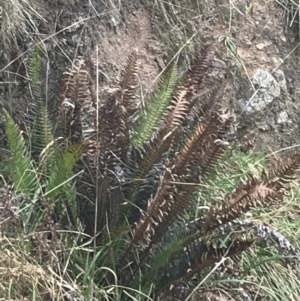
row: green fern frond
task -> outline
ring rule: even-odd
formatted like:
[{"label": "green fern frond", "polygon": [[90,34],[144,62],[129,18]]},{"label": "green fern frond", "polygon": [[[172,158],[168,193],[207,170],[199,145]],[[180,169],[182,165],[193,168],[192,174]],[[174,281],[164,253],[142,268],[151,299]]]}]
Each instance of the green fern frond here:
[{"label": "green fern frond", "polygon": [[10,116],[7,111],[4,110],[6,121],[6,134],[8,139],[9,147],[13,160],[13,181],[17,191],[24,193],[26,195],[30,195],[35,192],[38,187],[38,181],[36,171],[33,164],[23,137],[19,128],[12,118]]},{"label": "green fern frond", "polygon": [[170,104],[171,96],[174,90],[177,78],[177,70],[176,65],[173,65],[166,73],[161,79],[157,87],[154,91],[150,99],[146,104],[145,107],[138,117],[134,131],[133,131],[131,139],[134,146],[138,148],[142,147],[144,143],[150,139],[153,132],[156,130],[159,123],[162,119],[164,113],[167,108]]},{"label": "green fern frond", "polygon": [[28,70],[31,83],[31,87],[33,96],[39,99],[41,98],[42,92],[41,85],[43,81],[42,74],[42,64],[40,51],[38,47],[35,47],[33,51],[29,60],[29,63]]},{"label": "green fern frond", "polygon": [[40,50],[36,47],[33,52],[29,61],[29,68],[28,66],[30,80],[30,84],[33,98],[30,104],[29,113],[29,118],[32,119],[31,132],[31,139],[32,149],[33,153],[37,152],[38,154],[50,144],[54,140],[53,133],[53,128],[52,123],[49,116],[46,93],[45,88],[45,81],[43,77],[42,66],[42,61],[41,57]]},{"label": "green fern frond", "polygon": [[68,180],[74,167],[76,163],[80,158],[83,152],[84,148],[84,144],[75,144],[69,146],[57,160],[53,165],[50,173],[48,182],[46,184],[46,194],[50,199],[54,200],[59,194],[62,191],[65,184]]}]

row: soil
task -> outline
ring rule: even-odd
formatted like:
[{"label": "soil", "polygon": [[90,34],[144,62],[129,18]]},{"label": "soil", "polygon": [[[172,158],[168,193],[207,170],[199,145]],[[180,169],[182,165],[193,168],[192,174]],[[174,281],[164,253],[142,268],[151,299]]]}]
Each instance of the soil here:
[{"label": "soil", "polygon": [[[147,90],[170,61],[177,58],[174,54],[180,51],[179,62],[185,67],[189,62],[189,53],[193,53],[200,45],[213,40],[218,41],[217,56],[222,65],[229,69],[233,76],[233,91],[231,99],[235,112],[239,137],[246,137],[254,142],[256,149],[272,152],[300,144],[300,106],[298,102],[300,90],[298,91],[300,66],[299,57],[300,53],[297,28],[297,17],[293,20],[291,28],[286,23],[287,9],[277,3],[285,1],[267,0],[263,1],[257,0],[248,1],[244,0],[186,1],[171,0],[167,1],[109,0],[31,0],[36,11],[43,17],[44,21],[36,20],[38,31],[36,41],[44,41],[40,45],[49,59],[53,78],[59,79],[66,67],[70,67],[79,55],[99,64],[99,83],[105,93],[117,86],[122,71],[129,55],[134,48],[138,49],[140,54],[140,75],[141,99],[143,100]],[[287,84],[287,95],[283,93],[262,111],[248,115],[237,106],[240,98],[250,99],[254,92],[251,81],[258,68],[272,72],[277,69],[283,70]],[[0,79],[3,83],[7,81],[7,70],[12,75],[17,72],[26,77],[26,70],[22,64],[28,57],[28,50],[33,44],[29,37],[23,36],[18,39],[9,59],[16,59],[15,63],[8,66],[9,60],[3,54],[0,60]],[[24,104],[30,100],[24,98],[22,79],[18,77],[8,85],[4,83],[0,90],[0,103],[5,104],[8,97],[21,116],[24,112]],[[288,114],[288,122],[278,125],[278,116],[283,110]]]}]

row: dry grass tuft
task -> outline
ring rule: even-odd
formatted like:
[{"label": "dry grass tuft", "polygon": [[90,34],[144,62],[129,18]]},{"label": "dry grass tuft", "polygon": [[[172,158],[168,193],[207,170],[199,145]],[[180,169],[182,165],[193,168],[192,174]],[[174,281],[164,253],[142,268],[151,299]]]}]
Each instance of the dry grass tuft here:
[{"label": "dry grass tuft", "polygon": [[44,20],[42,16],[35,10],[33,3],[29,0],[6,0],[0,2],[0,49],[5,52],[7,52],[3,54],[8,58],[8,52],[17,47],[17,37],[33,37],[32,33],[38,33],[37,25],[36,24],[38,20]]},{"label": "dry grass tuft", "polygon": [[31,300],[65,300],[66,298],[70,300],[81,300],[80,292],[76,285],[70,281],[67,281],[53,271],[51,267],[46,267],[40,266],[33,256],[26,254],[26,246],[29,242],[25,239],[21,237],[14,239],[3,236],[0,240],[1,247],[0,252],[0,295],[6,299],[25,300]]}]

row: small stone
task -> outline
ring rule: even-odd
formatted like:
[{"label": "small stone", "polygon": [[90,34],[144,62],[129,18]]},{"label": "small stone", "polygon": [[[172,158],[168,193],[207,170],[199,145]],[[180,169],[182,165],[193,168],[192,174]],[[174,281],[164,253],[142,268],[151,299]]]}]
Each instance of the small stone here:
[{"label": "small stone", "polygon": [[256,47],[258,50],[262,50],[265,46],[264,43],[260,43],[256,45]]},{"label": "small stone", "polygon": [[280,112],[278,116],[277,121],[278,124],[287,123],[288,121],[288,115],[286,111],[281,111],[283,112]]},{"label": "small stone", "polygon": [[283,71],[279,69],[277,70],[273,73],[273,74],[280,87],[285,89],[287,88],[285,76]]},{"label": "small stone", "polygon": [[226,67],[226,63],[223,61],[215,58],[212,63],[213,67],[223,69],[227,68]]}]

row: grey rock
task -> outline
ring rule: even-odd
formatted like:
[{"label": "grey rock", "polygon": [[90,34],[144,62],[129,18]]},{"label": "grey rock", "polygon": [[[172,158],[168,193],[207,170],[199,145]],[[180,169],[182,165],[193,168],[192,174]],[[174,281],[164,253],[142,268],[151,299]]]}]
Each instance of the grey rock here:
[{"label": "grey rock", "polygon": [[273,73],[274,77],[278,83],[281,88],[285,89],[287,88],[286,79],[283,71],[279,69],[277,70]]},{"label": "grey rock", "polygon": [[277,119],[277,123],[280,124],[287,123],[289,121],[288,118],[288,113],[285,111],[283,111],[279,113]]},{"label": "grey rock", "polygon": [[216,68],[225,69],[226,69],[227,66],[225,62],[221,60],[215,58],[212,62],[212,66]]},{"label": "grey rock", "polygon": [[267,71],[260,69],[259,68],[254,76],[253,81],[254,86],[257,86],[261,92],[268,94],[275,97],[279,97],[280,93],[280,87],[278,83],[274,77]]},{"label": "grey rock", "polygon": [[253,78],[253,86],[257,89],[252,96],[246,103],[242,109],[244,111],[249,114],[262,110],[269,104],[273,101],[275,97],[280,97],[280,86],[274,77],[267,71],[260,69],[259,68]]}]

